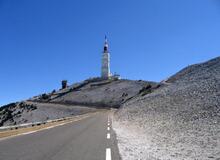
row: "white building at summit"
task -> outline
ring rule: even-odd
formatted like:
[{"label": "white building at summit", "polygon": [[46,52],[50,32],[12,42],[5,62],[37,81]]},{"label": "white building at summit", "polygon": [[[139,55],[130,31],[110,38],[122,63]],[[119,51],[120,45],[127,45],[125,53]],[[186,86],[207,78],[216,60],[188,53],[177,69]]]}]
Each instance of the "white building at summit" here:
[{"label": "white building at summit", "polygon": [[101,73],[101,77],[104,79],[109,79],[111,77],[110,68],[110,54],[108,50],[108,44],[107,39],[105,36],[104,50],[102,56],[102,60]]}]

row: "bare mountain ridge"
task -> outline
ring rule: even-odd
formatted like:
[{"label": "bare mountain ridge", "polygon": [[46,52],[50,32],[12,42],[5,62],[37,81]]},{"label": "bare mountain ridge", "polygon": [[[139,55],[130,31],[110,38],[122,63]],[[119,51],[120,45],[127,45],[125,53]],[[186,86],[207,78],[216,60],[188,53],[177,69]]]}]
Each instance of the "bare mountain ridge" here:
[{"label": "bare mountain ridge", "polygon": [[123,80],[104,80],[100,82],[91,82],[87,84],[82,87],[67,93],[54,99],[53,99],[49,101],[53,103],[72,104],[77,104],[89,106],[104,107],[114,107],[118,108],[119,107],[128,100],[138,94],[141,89],[148,85],[155,86],[158,84],[154,82],[139,81]]},{"label": "bare mountain ridge", "polygon": [[167,81],[168,82],[173,83],[171,82],[188,81],[192,81],[205,79],[212,78],[220,78],[220,73],[219,75],[220,67],[220,57],[219,57],[212,59],[206,62],[197,64],[191,65],[185,68],[169,78]]},{"label": "bare mountain ridge", "polygon": [[43,94],[30,99],[27,101],[39,102],[59,104],[76,105],[91,106],[104,108],[102,107],[108,107],[106,108],[112,107],[117,108],[119,107],[128,100],[132,98],[138,94],[141,91],[150,86],[151,89],[157,87],[159,83],[139,80],[137,81],[129,80],[121,79],[123,80],[113,79],[109,79],[105,80],[100,78],[92,78],[82,82],[74,84],[64,89],[59,90],[59,91],[46,94]]}]

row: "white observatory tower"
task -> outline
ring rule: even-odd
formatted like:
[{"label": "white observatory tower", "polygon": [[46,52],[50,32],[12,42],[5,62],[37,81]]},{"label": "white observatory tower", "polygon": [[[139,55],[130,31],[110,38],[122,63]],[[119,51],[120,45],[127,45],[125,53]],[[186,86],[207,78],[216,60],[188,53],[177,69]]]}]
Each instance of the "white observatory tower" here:
[{"label": "white observatory tower", "polygon": [[105,36],[104,50],[102,56],[102,64],[101,73],[101,77],[104,79],[109,79],[111,75],[110,72],[110,54],[108,50],[108,46],[107,37]]}]

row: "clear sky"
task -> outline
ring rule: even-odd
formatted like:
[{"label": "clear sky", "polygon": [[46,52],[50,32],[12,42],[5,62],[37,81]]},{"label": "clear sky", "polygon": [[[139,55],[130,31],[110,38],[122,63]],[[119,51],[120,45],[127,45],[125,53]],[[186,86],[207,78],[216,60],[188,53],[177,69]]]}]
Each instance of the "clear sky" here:
[{"label": "clear sky", "polygon": [[111,71],[120,74],[123,78],[159,81],[164,79],[175,73],[187,65],[204,61],[219,56],[220,52],[220,0],[0,0],[0,105],[28,98],[38,94],[51,91],[60,87],[60,81],[65,78],[71,83],[83,80],[87,78],[100,75],[101,57],[105,33],[108,37],[111,57]]}]

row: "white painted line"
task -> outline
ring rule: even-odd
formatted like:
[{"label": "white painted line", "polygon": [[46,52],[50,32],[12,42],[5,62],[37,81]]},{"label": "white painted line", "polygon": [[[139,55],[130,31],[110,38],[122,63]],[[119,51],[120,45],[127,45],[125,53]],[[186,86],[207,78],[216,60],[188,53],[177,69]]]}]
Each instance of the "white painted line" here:
[{"label": "white painted line", "polygon": [[78,119],[73,120],[69,122],[65,122],[57,125],[51,126],[37,130],[28,132],[21,133],[19,134],[13,135],[6,137],[0,138],[0,141],[11,138],[23,135],[25,135],[37,132],[44,130],[50,129],[56,127],[64,125],[70,123],[82,120],[83,119],[88,117],[90,116],[85,116],[83,117],[82,117]]},{"label": "white painted line", "polygon": [[54,126],[49,126],[51,127],[47,127],[44,129],[50,129],[56,127]]},{"label": "white painted line", "polygon": [[106,148],[106,160],[111,160],[111,149],[110,148]]},{"label": "white painted line", "polygon": [[110,139],[110,133],[107,133],[107,139]]},{"label": "white painted line", "polygon": [[[37,130],[28,132],[26,132],[19,134],[7,137],[4,137],[7,138],[23,135],[26,135],[34,133],[40,131],[50,129],[55,127],[60,126],[67,124],[68,123],[61,123],[63,124],[59,124],[57,125],[51,126]],[[4,138],[0,138],[3,139],[4,139]]]},{"label": "white painted line", "polygon": [[25,135],[37,132],[38,131],[31,131],[29,132],[28,132],[20,134],[21,135]]},{"label": "white painted line", "polygon": [[107,127],[108,132],[110,129],[110,127]]}]

